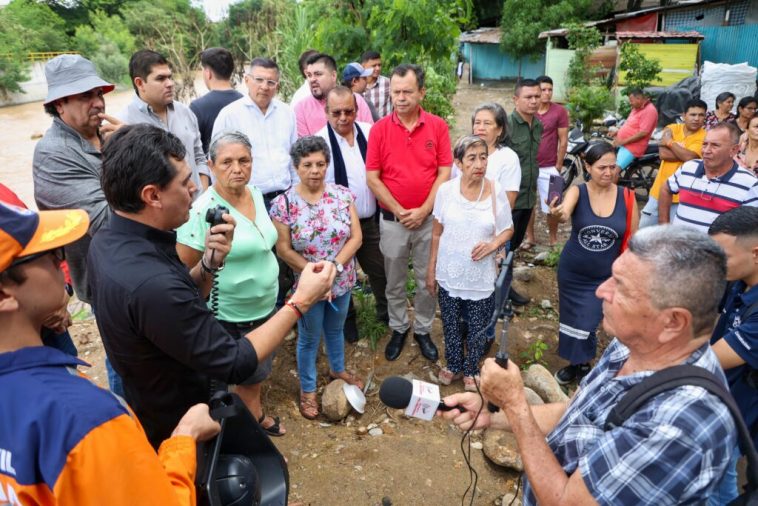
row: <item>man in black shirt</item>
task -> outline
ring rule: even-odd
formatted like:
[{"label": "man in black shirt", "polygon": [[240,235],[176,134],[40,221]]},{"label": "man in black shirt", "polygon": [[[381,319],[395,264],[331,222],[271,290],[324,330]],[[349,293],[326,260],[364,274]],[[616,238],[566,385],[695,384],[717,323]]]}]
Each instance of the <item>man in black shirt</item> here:
[{"label": "man in black shirt", "polygon": [[241,93],[235,90],[231,83],[231,78],[234,68],[234,63],[232,55],[226,48],[215,47],[204,50],[200,56],[204,82],[209,92],[191,102],[190,108],[197,118],[204,152],[208,154],[214,123],[221,109],[242,97]]},{"label": "man in black shirt", "polygon": [[140,420],[152,444],[156,446],[169,435],[183,413],[192,405],[209,400],[210,378],[234,385],[249,377],[256,369],[258,362],[274,351],[300,316],[328,293],[335,275],[332,263],[309,264],[302,273],[297,291],[283,308],[263,325],[240,340],[233,339],[216,320],[208,309],[205,300],[210,290],[214,273],[220,269],[230,248],[235,222],[230,215],[224,214],[225,223],[212,227],[206,239],[206,253],[197,266],[189,272],[176,255],[176,228],[188,220],[192,194],[196,191],[181,141],[169,132],[147,124],[126,126],[114,134],[103,150],[102,183],[104,193],[113,211],[110,223],[93,238],[88,258],[89,280],[97,312],[97,324],[114,367],[123,379],[126,398]]}]

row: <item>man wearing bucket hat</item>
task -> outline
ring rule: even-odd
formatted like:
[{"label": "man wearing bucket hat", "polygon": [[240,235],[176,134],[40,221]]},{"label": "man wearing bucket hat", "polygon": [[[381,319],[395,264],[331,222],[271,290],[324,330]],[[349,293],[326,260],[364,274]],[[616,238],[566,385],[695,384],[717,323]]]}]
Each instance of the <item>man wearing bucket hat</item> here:
[{"label": "man wearing bucket hat", "polygon": [[56,349],[42,346],[40,329],[45,318],[59,307],[66,296],[60,264],[65,255],[63,248],[87,234],[89,219],[83,210],[64,210],[35,212],[0,203],[0,407],[0,504],[108,504],[117,506],[131,504],[195,504],[196,441],[209,439],[219,432],[220,426],[209,417],[207,405],[195,405],[188,411],[156,454],[131,410],[118,398],[78,373],[75,368],[87,364]]},{"label": "man wearing bucket hat", "polygon": [[[100,184],[101,160],[101,148],[105,137],[121,126],[119,121],[105,113],[105,95],[114,89],[114,85],[105,81],[99,77],[92,62],[78,55],[64,54],[47,61],[45,72],[48,85],[48,94],[44,102],[45,111],[53,117],[52,125],[35,147],[33,162],[34,195],[37,206],[40,210],[48,210],[78,208],[83,209],[89,216],[89,232],[65,247],[74,289],[80,301],[91,303],[91,296],[87,282],[86,258],[91,238],[109,219],[110,211]],[[110,389],[118,394],[123,395],[120,379],[114,374],[107,361]],[[108,123],[100,125],[104,119]]]}]

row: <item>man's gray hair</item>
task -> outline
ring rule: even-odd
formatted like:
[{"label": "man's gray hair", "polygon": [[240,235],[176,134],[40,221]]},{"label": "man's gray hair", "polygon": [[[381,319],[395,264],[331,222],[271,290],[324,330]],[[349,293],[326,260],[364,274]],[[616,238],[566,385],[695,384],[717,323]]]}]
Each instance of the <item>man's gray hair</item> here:
[{"label": "man's gray hair", "polygon": [[211,160],[215,163],[216,161],[218,150],[222,145],[231,144],[239,144],[244,146],[252,153],[252,145],[248,137],[242,132],[234,130],[227,131],[223,131],[213,137],[209,147],[209,155]]},{"label": "man's gray hair", "polygon": [[651,267],[651,276],[647,282],[652,306],[660,310],[673,307],[681,307],[687,309],[692,315],[693,335],[698,336],[711,331],[718,309],[718,305],[725,291],[726,263],[725,253],[715,241],[702,232],[688,227],[673,225],[660,225],[640,229],[629,241],[629,251]]}]

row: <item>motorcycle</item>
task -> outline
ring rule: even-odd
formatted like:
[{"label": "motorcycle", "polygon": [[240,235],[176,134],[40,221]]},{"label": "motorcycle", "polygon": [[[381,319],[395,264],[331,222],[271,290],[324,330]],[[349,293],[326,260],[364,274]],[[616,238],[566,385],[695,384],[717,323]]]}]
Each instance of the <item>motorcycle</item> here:
[{"label": "motorcycle", "polygon": [[[617,184],[631,188],[635,193],[639,201],[646,201],[660,165],[660,158],[658,152],[658,143],[651,138],[645,153],[640,157],[636,159],[624,170],[619,173]],[[589,141],[584,134],[581,122],[577,120],[568,135],[568,142],[566,155],[560,173],[564,180],[564,191],[581,175],[584,181],[588,181],[590,176],[584,163],[583,154],[591,142],[600,141],[611,142],[610,138],[598,131],[591,132]],[[614,126],[619,122],[614,116],[604,118],[603,124],[606,128]]]}]

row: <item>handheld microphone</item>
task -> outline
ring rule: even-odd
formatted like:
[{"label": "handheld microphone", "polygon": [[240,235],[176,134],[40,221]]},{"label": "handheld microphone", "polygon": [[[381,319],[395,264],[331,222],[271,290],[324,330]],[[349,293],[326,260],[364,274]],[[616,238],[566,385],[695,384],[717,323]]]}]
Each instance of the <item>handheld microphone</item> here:
[{"label": "handheld microphone", "polygon": [[[413,392],[413,384],[405,378],[397,376],[393,376],[385,379],[382,383],[379,392],[380,399],[386,406],[397,409],[405,409],[410,405]],[[452,407],[448,406],[440,400],[437,409],[441,411],[450,411],[454,409],[458,409],[462,412],[467,411],[461,406],[456,406]]]}]

